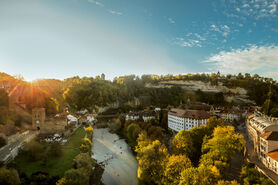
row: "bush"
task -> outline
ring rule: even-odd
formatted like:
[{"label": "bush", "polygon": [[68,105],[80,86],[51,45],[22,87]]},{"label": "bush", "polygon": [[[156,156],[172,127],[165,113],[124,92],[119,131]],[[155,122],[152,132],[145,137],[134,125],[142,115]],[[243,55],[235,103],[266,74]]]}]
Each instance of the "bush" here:
[{"label": "bush", "polygon": [[37,142],[33,140],[33,141],[30,142],[25,145],[23,149],[25,151],[29,154],[30,160],[36,160],[36,161],[45,159],[46,157],[46,151],[45,153],[46,148],[42,144]]},{"label": "bush", "polygon": [[0,133],[0,148],[6,145],[7,143],[7,137],[2,133]]},{"label": "bush", "polygon": [[80,148],[80,151],[83,153],[87,153],[91,154],[91,150],[92,144],[91,140],[87,138],[84,138],[82,141]]},{"label": "bush", "polygon": [[241,180],[242,180],[244,184],[261,184],[270,185],[274,185],[271,180],[267,179],[264,175],[254,168],[254,164],[250,163],[246,163],[248,164],[243,165],[240,176],[241,176]]},{"label": "bush", "polygon": [[12,169],[1,168],[0,171],[0,184],[7,185],[19,185],[20,183],[19,175],[18,174],[16,170]]},{"label": "bush", "polygon": [[20,127],[21,127],[22,118],[21,117],[17,117],[19,118],[15,120],[15,126]]},{"label": "bush", "polygon": [[90,126],[86,128],[87,138],[89,138],[91,141],[93,137],[93,128],[94,127]]},{"label": "bush", "polygon": [[74,160],[74,167],[78,169],[78,168],[83,170],[87,175],[88,176],[90,176],[93,172],[94,161],[88,153],[81,153],[77,155]]},{"label": "bush", "polygon": [[138,137],[138,136],[141,131],[140,127],[135,123],[130,124],[127,128],[127,137],[130,143],[133,147],[137,144],[136,141]]},{"label": "bush", "polygon": [[68,170],[65,174],[66,183],[63,184],[72,185],[89,185],[89,177],[80,169],[72,169]]},{"label": "bush", "polygon": [[121,127],[121,123],[120,119],[113,119],[111,123],[109,123],[109,129],[113,132],[117,132]]},{"label": "bush", "polygon": [[48,152],[49,156],[54,157],[58,157],[62,156],[63,152],[62,154],[62,148],[60,144],[55,142],[56,143],[53,143],[51,144],[49,149]]}]

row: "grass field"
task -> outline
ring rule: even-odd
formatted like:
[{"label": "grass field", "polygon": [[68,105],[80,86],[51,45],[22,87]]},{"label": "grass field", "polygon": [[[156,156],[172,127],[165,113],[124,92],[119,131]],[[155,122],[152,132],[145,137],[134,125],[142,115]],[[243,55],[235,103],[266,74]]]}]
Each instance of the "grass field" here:
[{"label": "grass field", "polygon": [[47,159],[47,161],[46,162],[40,161],[31,161],[29,157],[25,153],[21,153],[17,156],[15,160],[15,164],[17,169],[18,170],[25,173],[29,176],[33,173],[39,171],[45,172],[49,173],[50,176],[58,176],[62,177],[64,174],[64,172],[71,168],[73,164],[73,160],[75,156],[79,154],[79,147],[81,142],[85,135],[85,130],[82,128],[78,128],[66,144],[62,146],[63,155],[61,157],[57,158],[53,158]]}]

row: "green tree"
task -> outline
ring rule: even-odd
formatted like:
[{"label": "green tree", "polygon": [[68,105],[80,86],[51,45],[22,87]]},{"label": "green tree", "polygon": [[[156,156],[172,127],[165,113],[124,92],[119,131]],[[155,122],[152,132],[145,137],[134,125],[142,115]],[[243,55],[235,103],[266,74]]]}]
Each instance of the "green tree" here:
[{"label": "green tree", "polygon": [[36,160],[34,161],[41,160],[42,160],[46,158],[46,151],[45,153],[46,147],[40,143],[36,141],[32,140],[31,142],[25,144],[24,148],[22,149],[27,152],[28,152],[28,154],[31,160]]},{"label": "green tree", "polygon": [[83,153],[87,153],[91,154],[92,143],[90,139],[86,138],[84,138],[81,143],[80,147],[80,151]]},{"label": "green tree", "polygon": [[93,160],[89,154],[90,153],[81,153],[77,155],[74,160],[74,164],[75,168],[82,170],[87,176],[91,176],[93,173],[93,166],[95,165],[95,161]]},{"label": "green tree", "polygon": [[113,119],[112,122],[109,123],[109,127],[111,132],[115,132],[119,131],[119,130],[121,127],[121,123],[120,119]]},{"label": "green tree", "polygon": [[80,169],[71,169],[65,172],[65,177],[66,181],[64,185],[89,185],[89,176]]},{"label": "green tree", "polygon": [[200,157],[202,153],[201,150],[203,142],[205,136],[209,136],[213,133],[208,128],[208,126],[203,125],[199,127],[193,127],[190,131],[190,135],[192,139],[193,145],[195,149],[195,151],[193,151],[193,154],[191,160],[196,166],[199,162]]},{"label": "green tree", "polygon": [[256,169],[254,168],[254,164],[250,163],[245,163],[242,167],[241,173],[240,174],[241,180],[242,180],[244,185],[260,184],[265,185],[274,185],[274,183]]},{"label": "green tree", "polygon": [[7,93],[4,89],[0,89],[0,106],[7,107],[8,107],[9,103],[9,98]]},{"label": "green tree", "polygon": [[7,144],[7,137],[2,133],[0,133],[0,148]]},{"label": "green tree", "polygon": [[55,142],[55,143],[50,144],[50,147],[48,152],[49,156],[55,157],[59,157],[63,155],[62,148],[60,144],[60,143]]},{"label": "green tree", "polygon": [[7,185],[19,185],[20,183],[20,179],[16,170],[12,169],[1,168],[0,171],[0,184]]},{"label": "green tree", "polygon": [[138,136],[141,131],[140,127],[135,123],[130,124],[127,128],[127,135],[128,139],[132,146],[135,146],[136,145],[136,141],[138,137]]},{"label": "green tree", "polygon": [[217,116],[212,116],[214,117],[209,118],[207,122],[207,125],[210,132],[209,135],[211,135],[215,127],[216,128],[218,126],[225,126],[225,122],[223,120],[219,120],[215,117]]},{"label": "green tree", "polygon": [[262,108],[263,108],[263,110],[264,114],[269,115],[271,105],[271,101],[272,100],[269,99],[265,100],[265,101]]}]

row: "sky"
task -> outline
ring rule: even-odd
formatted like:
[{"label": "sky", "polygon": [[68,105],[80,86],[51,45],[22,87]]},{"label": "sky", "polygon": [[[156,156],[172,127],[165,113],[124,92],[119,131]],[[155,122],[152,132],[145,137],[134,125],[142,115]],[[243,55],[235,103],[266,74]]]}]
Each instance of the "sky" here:
[{"label": "sky", "polygon": [[77,75],[81,76],[95,76],[104,73],[108,79],[112,79],[116,76],[134,74],[138,75],[147,74],[175,74],[198,73],[204,72],[209,73],[219,71],[224,74],[230,74],[244,73],[257,74],[278,80],[278,0],[131,0],[0,0],[0,71],[15,75],[19,74],[29,81],[41,78],[53,78],[62,79]]}]

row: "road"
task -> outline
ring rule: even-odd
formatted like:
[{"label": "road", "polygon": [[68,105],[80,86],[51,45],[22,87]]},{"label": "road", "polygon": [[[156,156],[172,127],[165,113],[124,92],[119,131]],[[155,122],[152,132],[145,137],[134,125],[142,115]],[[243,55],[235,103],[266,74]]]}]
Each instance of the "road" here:
[{"label": "road", "polygon": [[23,143],[29,141],[35,137],[37,133],[34,131],[29,131],[20,135],[14,142],[7,145],[6,145],[0,149],[0,161],[6,162],[17,155],[18,150],[22,145]]}]

